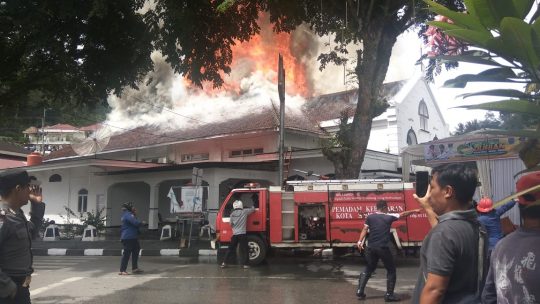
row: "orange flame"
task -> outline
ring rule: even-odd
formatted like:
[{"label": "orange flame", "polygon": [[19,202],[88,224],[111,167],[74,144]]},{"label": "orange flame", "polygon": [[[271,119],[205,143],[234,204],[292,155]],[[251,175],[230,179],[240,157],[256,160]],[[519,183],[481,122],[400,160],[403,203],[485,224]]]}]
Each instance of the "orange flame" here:
[{"label": "orange flame", "polygon": [[302,54],[307,47],[300,38],[298,41],[293,41],[293,35],[286,33],[277,33],[273,32],[268,16],[263,15],[259,18],[259,22],[261,29],[261,33],[252,37],[249,41],[242,43],[238,42],[232,46],[233,58],[231,66],[231,75],[223,75],[224,83],[223,87],[218,89],[211,89],[212,85],[203,85],[204,91],[211,94],[221,91],[240,93],[240,83],[241,79],[247,77],[256,72],[260,72],[272,82],[277,84],[278,54],[283,55],[285,74],[285,88],[287,93],[291,95],[298,94],[305,97],[311,96],[312,92],[307,76],[307,72],[306,65],[299,56],[294,56],[291,50],[293,43],[297,54]]},{"label": "orange flame", "polygon": [[263,37],[264,34],[255,36],[249,41],[233,47],[233,59],[232,68],[233,70],[247,60],[251,62],[251,72],[259,71],[266,75],[271,75],[271,81],[277,84],[278,54],[282,54],[284,61],[286,92],[293,95],[298,94],[306,97],[309,96],[310,90],[306,75],[306,66],[301,60],[292,55],[290,48],[292,41],[290,33],[271,33],[270,37]]}]

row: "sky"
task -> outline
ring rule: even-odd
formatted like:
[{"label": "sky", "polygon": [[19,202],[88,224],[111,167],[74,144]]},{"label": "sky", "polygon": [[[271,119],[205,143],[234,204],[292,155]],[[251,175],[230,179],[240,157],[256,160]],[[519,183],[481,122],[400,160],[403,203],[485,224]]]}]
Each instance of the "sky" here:
[{"label": "sky", "polygon": [[[486,66],[475,64],[468,64],[460,63],[459,67],[448,71],[444,69],[442,73],[435,77],[434,83],[430,84],[432,90],[451,132],[455,131],[458,124],[467,122],[475,119],[482,120],[487,112],[482,110],[472,110],[457,108],[457,106],[475,104],[489,101],[498,100],[496,98],[481,96],[464,99],[458,96],[462,94],[492,89],[500,88],[501,84],[484,83],[468,84],[464,89],[455,89],[443,88],[443,85],[446,80],[451,79],[463,74],[476,74],[487,68]],[[414,63],[420,57],[422,48],[422,42],[415,32],[409,31],[400,36],[394,48],[389,70],[385,81],[392,81],[406,79],[412,77],[415,73],[419,73],[420,67]],[[520,89],[520,86],[514,86],[515,89]]]}]

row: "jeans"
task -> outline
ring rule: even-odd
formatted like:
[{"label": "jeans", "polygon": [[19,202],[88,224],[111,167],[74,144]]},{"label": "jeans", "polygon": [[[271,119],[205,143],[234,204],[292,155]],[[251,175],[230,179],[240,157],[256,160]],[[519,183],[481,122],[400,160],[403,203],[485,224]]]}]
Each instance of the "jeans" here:
[{"label": "jeans", "polygon": [[232,237],[223,261],[224,261],[225,264],[227,260],[232,251],[235,251],[237,246],[239,245],[239,249],[240,261],[241,265],[248,265],[249,261],[248,247],[247,236],[246,234],[240,234],[238,235],[233,235]]},{"label": "jeans", "polygon": [[138,269],[138,260],[140,249],[140,247],[138,239],[124,239],[123,241],[122,239],[123,249],[123,253],[121,261],[120,272],[124,272],[126,271],[130,256],[132,257],[132,270]]},{"label": "jeans", "polygon": [[15,298],[0,298],[0,304],[29,304],[31,303],[30,296],[29,287],[21,287],[25,280],[25,277],[12,277],[12,279],[17,286],[17,292]]}]

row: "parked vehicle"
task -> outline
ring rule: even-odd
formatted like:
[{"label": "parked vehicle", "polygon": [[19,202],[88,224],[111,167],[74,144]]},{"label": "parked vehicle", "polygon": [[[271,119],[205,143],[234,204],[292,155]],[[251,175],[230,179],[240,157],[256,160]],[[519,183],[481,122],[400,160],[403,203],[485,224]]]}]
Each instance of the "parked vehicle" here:
[{"label": "parked vehicle", "polygon": [[[292,181],[287,183],[294,189],[286,192],[280,187],[261,188],[258,184],[248,184],[244,188],[232,190],[223,203],[217,215],[216,224],[217,236],[215,246],[219,249],[226,248],[231,239],[232,233],[229,216],[232,211],[232,203],[239,198],[243,202],[244,208],[255,207],[256,211],[248,217],[247,230],[250,253],[250,264],[255,265],[263,262],[270,248],[316,248],[355,247],[365,220],[368,214],[376,212],[376,203],[379,199],[388,201],[390,213],[398,213],[420,207],[413,197],[415,190],[414,183],[404,183],[398,180],[318,180],[316,181]],[[412,248],[417,249],[428,232],[430,227],[425,213],[420,213],[395,221],[391,231],[396,249]]]}]

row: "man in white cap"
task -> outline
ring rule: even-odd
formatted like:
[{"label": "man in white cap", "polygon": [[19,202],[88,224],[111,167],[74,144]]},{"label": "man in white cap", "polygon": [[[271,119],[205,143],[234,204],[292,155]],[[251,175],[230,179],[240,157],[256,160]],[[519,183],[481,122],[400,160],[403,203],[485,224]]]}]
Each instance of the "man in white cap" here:
[{"label": "man in white cap", "polygon": [[243,209],[243,204],[241,200],[237,200],[233,202],[233,211],[230,216],[230,222],[233,232],[233,234],[222,264],[221,265],[222,268],[227,267],[226,262],[231,252],[236,250],[237,245],[239,245],[240,259],[241,263],[245,269],[249,268],[249,255],[247,238],[246,231],[247,217],[256,210],[254,207],[247,209]]},{"label": "man in white cap", "polygon": [[[26,170],[12,169],[0,173],[0,196],[4,205],[0,210],[0,303],[26,304],[31,303],[29,287],[33,271],[32,264],[31,240],[38,236],[39,226],[41,225],[45,209],[45,205],[42,201],[41,191],[35,178],[30,178]],[[30,221],[28,221],[22,209],[20,209],[31,201]]]}]

